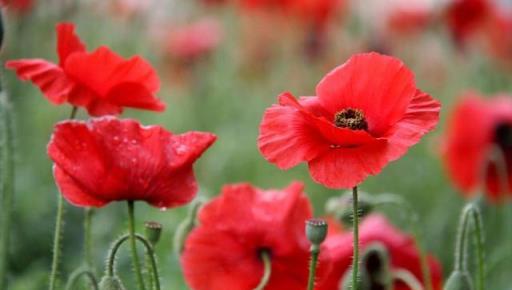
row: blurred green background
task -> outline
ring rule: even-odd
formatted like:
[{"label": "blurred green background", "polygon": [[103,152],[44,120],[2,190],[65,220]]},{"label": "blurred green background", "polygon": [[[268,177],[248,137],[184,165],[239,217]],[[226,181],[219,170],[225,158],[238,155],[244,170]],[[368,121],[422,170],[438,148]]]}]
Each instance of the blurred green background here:
[{"label": "blurred green background", "polygon": [[[294,180],[302,181],[318,215],[322,215],[325,201],[341,192],[327,189],[311,180],[305,165],[284,172],[265,161],[258,151],[256,143],[259,124],[264,110],[276,101],[276,96],[283,91],[290,91],[296,95],[314,95],[317,82],[330,70],[343,62],[353,53],[371,50],[371,35],[362,20],[348,12],[330,25],[324,55],[313,58],[304,56],[303,39],[293,28],[270,31],[266,42],[251,38],[247,31],[258,22],[250,17],[240,15],[240,11],[229,7],[205,7],[194,1],[161,1],[161,8],[125,15],[98,1],[81,1],[76,2],[41,1],[29,12],[22,14],[8,12],[5,22],[7,32],[1,59],[42,58],[56,61],[54,26],[60,21],[73,21],[77,26],[77,31],[90,50],[104,44],[125,57],[138,54],[149,60],[159,73],[162,87],[158,95],[167,103],[168,109],[163,113],[126,110],[122,117],[138,118],[145,124],[159,124],[176,133],[192,130],[210,131],[218,135],[218,141],[197,163],[196,172],[202,198],[212,198],[225,183],[250,182],[261,188],[282,188]],[[392,192],[403,196],[420,215],[425,247],[443,263],[445,275],[451,270],[458,217],[465,201],[451,185],[442,166],[440,154],[441,137],[452,106],[461,92],[472,89],[488,94],[512,91],[511,70],[477,49],[461,52],[454,46],[446,29],[441,24],[431,26],[417,34],[388,40],[391,47],[385,52],[398,56],[415,72],[418,86],[443,103],[440,127],[427,136],[404,157],[386,167],[381,175],[366,179],[361,189],[370,193]],[[46,289],[49,269],[58,192],[52,177],[51,163],[46,153],[46,146],[55,123],[68,117],[71,107],[50,105],[35,86],[17,79],[12,71],[4,71],[4,80],[15,109],[16,139],[16,187],[9,261],[9,290]],[[511,289],[510,274],[512,267],[512,206],[490,205],[482,200],[486,238],[489,289]],[[212,52],[191,63],[182,63],[171,57],[155,34],[200,19],[205,16],[219,20],[222,31],[222,40]],[[186,207],[162,211],[138,202],[136,207],[139,230],[145,220],[160,221],[164,226],[163,238],[157,247],[164,289],[186,289],[177,257],[172,250],[173,232],[186,213]],[[103,262],[111,241],[124,232],[127,220],[125,204],[114,203],[95,211],[93,233],[95,265],[98,273],[103,272]],[[82,234],[83,210],[67,204],[63,244],[62,277],[66,276],[82,262]],[[119,267],[127,285],[132,285],[128,255],[125,251]],[[408,224],[396,211],[384,209],[395,225],[408,229]],[[265,52],[263,60],[250,55],[255,46],[255,52]],[[86,119],[85,111],[80,111],[79,118]]]}]

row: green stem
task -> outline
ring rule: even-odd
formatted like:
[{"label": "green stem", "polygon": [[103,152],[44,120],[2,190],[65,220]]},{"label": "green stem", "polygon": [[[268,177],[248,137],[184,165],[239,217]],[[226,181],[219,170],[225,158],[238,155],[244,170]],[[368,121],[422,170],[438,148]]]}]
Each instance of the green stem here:
[{"label": "green stem", "polygon": [[0,170],[1,177],[0,198],[1,202],[0,225],[0,289],[7,289],[8,255],[10,232],[12,213],[12,205],[14,197],[14,142],[13,137],[14,137],[12,109],[8,99],[8,95],[4,92],[0,91],[0,112],[1,118],[0,123],[0,138],[1,142],[0,147]]},{"label": "green stem", "polygon": [[57,213],[55,229],[54,236],[53,249],[53,253],[51,271],[49,285],[49,290],[55,290],[57,281],[58,270],[58,266],[60,259],[60,255],[61,245],[60,245],[62,237],[62,228],[64,213],[64,201],[62,195],[59,194],[58,199]]},{"label": "green stem", "polygon": [[262,251],[260,255],[263,262],[264,270],[263,275],[261,279],[259,284],[253,289],[255,290],[263,290],[269,282],[271,274],[271,260],[270,253],[267,251]]},{"label": "green stem", "polygon": [[138,285],[140,290],[145,290],[145,287],[142,273],[140,265],[139,257],[137,253],[136,241],[135,230],[134,205],[134,201],[128,201],[128,211],[129,217],[128,218],[131,249],[133,264],[134,269]]},{"label": "green stem", "polygon": [[[52,263],[50,276],[49,283],[49,290],[55,290],[56,288],[58,272],[58,267],[60,259],[61,243],[63,231],[62,228],[64,220],[64,202],[63,198],[61,194],[59,194],[58,199],[56,222],[54,235]],[[69,119],[75,119],[78,108],[75,105],[72,109]]]},{"label": "green stem", "polygon": [[469,228],[469,220],[473,221],[474,238],[476,243],[478,272],[477,287],[478,290],[484,290],[485,286],[485,272],[484,255],[483,232],[483,226],[481,216],[478,209],[471,203],[466,205],[461,216],[459,227],[459,231],[456,242],[456,250],[454,271],[467,272],[466,254],[467,252],[467,239]]},{"label": "green stem", "polygon": [[[160,281],[158,269],[153,247],[152,247],[150,242],[144,237],[138,234],[135,234],[135,238],[141,242],[145,246],[146,252],[150,258],[153,276],[153,280],[155,281],[155,290],[160,290]],[[114,274],[115,262],[115,258],[119,249],[123,243],[129,239],[132,240],[132,234],[127,234],[117,239],[115,242],[114,242],[108,255],[106,268],[106,272],[109,277],[113,277],[115,273]]]},{"label": "green stem", "polygon": [[74,287],[76,283],[82,276],[88,278],[92,287],[93,290],[98,290],[98,283],[96,278],[94,274],[90,270],[84,269],[77,269],[77,270],[73,272],[70,276],[66,285],[65,290],[70,290],[77,289]]},{"label": "green stem", "polygon": [[419,217],[417,213],[408,202],[399,196],[394,194],[387,193],[385,194],[381,194],[376,197],[376,206],[388,204],[390,205],[394,205],[405,210],[412,228],[412,234],[419,252],[422,274],[423,279],[426,290],[433,290],[433,288],[430,270],[428,263],[426,252],[421,242],[422,236],[420,229],[419,221]]},{"label": "green stem", "polygon": [[309,273],[307,290],[313,290],[315,281],[318,258],[320,252],[320,248],[319,245],[312,245],[310,250],[311,254],[311,258],[309,268]]},{"label": "green stem", "polygon": [[93,213],[93,209],[91,208],[88,208],[84,209],[84,259],[86,264],[88,268],[93,268],[92,249],[92,233],[91,235],[92,227],[91,229],[92,221],[91,223]]},{"label": "green stem", "polygon": [[359,259],[359,220],[358,197],[358,190],[357,186],[353,188],[353,198],[352,196],[353,202],[353,252],[352,275],[352,290],[357,290],[358,281]]}]

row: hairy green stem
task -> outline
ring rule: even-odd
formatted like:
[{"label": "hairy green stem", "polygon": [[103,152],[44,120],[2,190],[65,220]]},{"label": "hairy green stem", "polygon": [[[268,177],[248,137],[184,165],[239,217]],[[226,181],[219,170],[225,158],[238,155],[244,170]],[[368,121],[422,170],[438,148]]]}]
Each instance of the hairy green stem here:
[{"label": "hairy green stem", "polygon": [[7,94],[0,89],[0,142],[0,184],[0,198],[1,202],[0,223],[0,289],[7,289],[8,255],[10,232],[12,213],[12,205],[14,197],[14,140],[12,107],[9,102]]},{"label": "hairy green stem", "polygon": [[320,252],[320,248],[319,245],[312,245],[310,250],[311,254],[311,258],[309,266],[309,273],[307,290],[313,290],[315,281],[317,264],[318,262],[318,257]]},{"label": "hairy green stem", "polygon": [[[51,271],[49,281],[49,290],[55,290],[57,286],[58,266],[59,266],[61,246],[60,244],[62,239],[63,231],[62,229],[64,220],[64,202],[63,197],[59,193],[58,198],[57,212],[55,229],[54,236],[53,249],[53,253]],[[75,105],[72,109],[69,119],[74,119],[76,116],[78,108]]]},{"label": "hairy green stem", "polygon": [[481,216],[479,210],[471,203],[466,205],[462,213],[459,226],[459,230],[456,242],[456,250],[454,271],[467,272],[468,270],[466,259],[467,254],[467,250],[469,226],[470,225],[469,221],[472,220],[474,237],[477,254],[477,266],[478,270],[477,289],[480,290],[484,290],[485,286],[485,272],[483,226]]},{"label": "hairy green stem", "polygon": [[[143,244],[146,250],[146,252],[150,258],[151,268],[152,266],[153,279],[155,282],[155,290],[160,290],[160,281],[158,269],[155,255],[154,250],[150,242],[146,238],[138,234],[134,234],[135,238]],[[115,265],[115,258],[119,249],[123,243],[129,239],[130,239],[131,241],[132,237],[131,233],[122,236],[115,241],[114,242],[108,255],[107,260],[106,268],[106,272],[109,277],[113,277],[115,273],[114,271]]]},{"label": "hairy green stem", "polygon": [[353,188],[352,192],[353,194],[352,198],[353,204],[353,252],[352,273],[352,290],[357,290],[358,284],[359,257],[359,219],[358,196],[358,190],[357,186]]},{"label": "hairy green stem", "polygon": [[89,270],[85,269],[77,269],[77,270],[73,272],[70,276],[66,285],[65,290],[72,290],[76,289],[75,285],[79,279],[79,278],[84,277],[88,278],[88,280],[89,280],[93,290],[98,290],[98,283],[94,273]]},{"label": "hairy green stem", "polygon": [[386,194],[381,194],[376,197],[376,206],[389,204],[390,205],[394,205],[405,210],[410,223],[412,228],[412,234],[419,252],[422,274],[423,279],[426,290],[433,290],[433,288],[430,270],[428,263],[426,252],[421,241],[422,241],[422,234],[420,230],[419,217],[417,213],[408,202],[401,197],[397,195],[389,193],[384,193]]},{"label": "hairy green stem", "polygon": [[138,285],[140,290],[145,290],[145,287],[142,273],[139,258],[137,251],[136,242],[135,229],[134,206],[134,201],[128,201],[128,213],[129,217],[128,217],[130,241],[132,257],[133,265]]},{"label": "hairy green stem", "polygon": [[265,288],[268,283],[270,279],[271,273],[271,259],[270,254],[269,252],[265,250],[261,252],[260,256],[263,262],[264,269],[262,278],[261,279],[259,283],[254,289],[255,290],[261,290],[265,289]]},{"label": "hairy green stem", "polygon": [[85,263],[88,267],[92,269],[93,268],[92,247],[92,223],[93,209],[91,208],[85,208],[84,211],[84,257]]}]

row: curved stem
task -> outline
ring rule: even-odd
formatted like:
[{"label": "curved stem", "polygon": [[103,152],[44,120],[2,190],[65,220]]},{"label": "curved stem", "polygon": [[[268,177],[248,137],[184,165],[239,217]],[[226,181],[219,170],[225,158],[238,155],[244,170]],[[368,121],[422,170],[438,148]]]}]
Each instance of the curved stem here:
[{"label": "curved stem", "polygon": [[60,244],[62,237],[62,226],[64,214],[64,202],[63,197],[59,194],[58,200],[57,213],[53,245],[53,254],[51,270],[49,285],[50,290],[56,290],[56,283],[58,272],[58,266],[60,258],[60,252],[61,248]]},{"label": "curved stem", "polygon": [[261,279],[259,284],[253,289],[256,290],[263,290],[269,282],[271,274],[271,259],[270,254],[269,252],[265,250],[261,252],[261,258],[263,262],[264,270],[263,275]]},{"label": "curved stem", "polygon": [[381,194],[376,197],[376,206],[383,205],[387,204],[394,205],[403,209],[406,211],[411,225],[412,225],[412,234],[419,252],[422,274],[423,279],[426,290],[432,290],[433,288],[430,270],[428,263],[426,252],[421,242],[422,238],[419,222],[419,217],[416,211],[414,211],[412,207],[406,200],[399,196],[391,193],[387,193],[385,194]]},{"label": "curved stem", "polygon": [[314,289],[314,285],[316,273],[316,270],[320,248],[318,245],[312,245],[311,248],[311,257],[309,269],[309,273],[307,290],[312,290]]},{"label": "curved stem", "polygon": [[[62,226],[64,219],[64,202],[63,198],[61,194],[59,194],[58,200],[56,222],[54,236],[53,249],[53,253],[51,271],[49,281],[49,290],[55,290],[58,272],[58,266],[60,258],[61,245],[60,244],[62,237],[63,232],[62,230]],[[75,119],[78,108],[75,105],[72,109],[69,119]]]},{"label": "curved stem", "polygon": [[401,281],[407,285],[409,289],[414,290],[423,290],[423,288],[420,282],[413,274],[406,270],[404,270],[400,269],[392,272],[393,279]]},{"label": "curved stem", "polygon": [[464,209],[460,220],[459,231],[456,242],[455,271],[467,272],[466,258],[467,250],[467,239],[469,228],[469,222],[471,218],[473,222],[474,236],[476,245],[478,270],[477,289],[483,290],[485,286],[484,247],[483,242],[483,226],[481,216],[478,210],[472,203],[466,205]]},{"label": "curved stem", "polygon": [[130,241],[132,257],[133,265],[138,285],[140,290],[145,290],[145,286],[140,265],[139,257],[137,253],[135,230],[134,206],[134,201],[128,201],[128,213],[129,217],[128,217]]},{"label": "curved stem", "polygon": [[[150,243],[146,238],[139,234],[135,234],[135,238],[143,244],[150,259],[153,275],[155,283],[155,289],[160,290],[160,282],[158,269],[156,259],[153,248]],[[112,277],[114,276],[115,258],[119,249],[124,242],[131,238],[131,234],[125,234],[119,238],[114,242],[108,255],[106,267],[106,272],[108,276]]]},{"label": "curved stem", "polygon": [[71,290],[76,289],[74,286],[79,279],[79,278],[83,276],[88,278],[90,281],[93,290],[98,290],[98,284],[94,274],[89,270],[85,269],[78,269],[71,274],[66,285],[65,290]]},{"label": "curved stem", "polygon": [[86,265],[90,268],[94,267],[93,266],[92,251],[92,243],[91,239],[92,235],[91,233],[92,229],[91,230],[92,221],[91,223],[93,213],[93,209],[91,208],[87,208],[85,209],[84,210],[84,258]]},{"label": "curved stem", "polygon": [[353,201],[353,252],[352,275],[352,290],[357,290],[358,281],[359,259],[359,221],[358,198],[358,190],[357,186],[352,189],[353,197],[352,196]]}]

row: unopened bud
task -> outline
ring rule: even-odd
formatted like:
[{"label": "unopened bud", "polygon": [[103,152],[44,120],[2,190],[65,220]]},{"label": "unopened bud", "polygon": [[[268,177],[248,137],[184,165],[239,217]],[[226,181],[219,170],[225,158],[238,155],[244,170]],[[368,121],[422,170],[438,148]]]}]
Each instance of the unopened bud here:
[{"label": "unopened bud", "polygon": [[[346,225],[352,226],[354,220],[353,209],[353,197],[351,192],[347,192],[339,197],[335,197],[328,200],[325,207],[327,213],[335,217],[339,221]],[[358,203],[358,213],[359,219],[367,215],[372,212],[375,206],[374,202],[371,196],[364,192],[359,192]]]},{"label": "unopened bud", "polygon": [[99,290],[126,290],[126,289],[119,278],[115,276],[104,276],[100,282],[99,285]]},{"label": "unopened bud", "polygon": [[328,227],[328,226],[325,220],[312,218],[306,221],[306,225],[305,229],[306,235],[311,244],[316,245],[320,245],[325,239],[327,235]]},{"label": "unopened bud", "polygon": [[472,283],[471,279],[467,273],[468,272],[454,271],[449,277],[446,282],[444,288],[444,290],[470,290],[474,289]]},{"label": "unopened bud", "polygon": [[189,234],[193,229],[196,225],[196,217],[199,210],[202,204],[202,201],[196,201],[190,207],[186,218],[179,224],[175,232],[174,239],[174,248],[175,252],[179,255],[183,252],[185,245],[186,240]]},{"label": "unopened bud", "polygon": [[150,242],[152,246],[156,245],[160,239],[162,230],[162,226],[160,223],[153,221],[147,221],[144,223],[145,229],[145,233],[146,239]]}]

